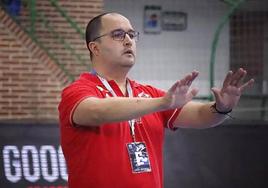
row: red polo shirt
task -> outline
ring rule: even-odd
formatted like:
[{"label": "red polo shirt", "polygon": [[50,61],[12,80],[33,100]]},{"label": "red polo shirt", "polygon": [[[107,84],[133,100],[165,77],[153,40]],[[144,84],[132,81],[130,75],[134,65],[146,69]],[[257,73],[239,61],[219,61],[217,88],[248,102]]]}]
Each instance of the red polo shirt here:
[{"label": "red polo shirt", "polygon": [[[96,75],[88,73],[83,73],[79,79],[63,90],[62,95],[62,99],[59,105],[61,138],[61,143],[63,151],[67,164],[69,176],[68,180],[69,184],[69,188],[138,188],[163,188],[163,162],[162,158],[164,131],[165,127],[173,129],[173,123],[179,113],[179,110],[172,110],[159,112],[146,115],[142,117],[140,122],[135,127],[136,142],[144,142],[146,145],[151,167],[151,172],[137,173],[132,173],[131,165],[127,149],[126,144],[132,142],[129,125],[127,121],[116,123],[108,123],[98,127],[77,126],[73,124],[72,119],[73,111],[80,102],[86,98],[91,97],[105,98],[107,95],[112,96]],[[164,95],[164,92],[151,86],[139,84],[133,81],[129,80],[133,93],[133,97],[160,97]],[[113,80],[108,82],[117,95],[124,97],[118,86]]]}]

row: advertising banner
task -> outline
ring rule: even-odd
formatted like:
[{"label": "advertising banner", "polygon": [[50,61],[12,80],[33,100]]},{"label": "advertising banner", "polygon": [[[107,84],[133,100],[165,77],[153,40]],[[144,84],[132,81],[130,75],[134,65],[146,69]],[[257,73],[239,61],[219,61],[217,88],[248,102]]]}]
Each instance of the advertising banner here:
[{"label": "advertising banner", "polygon": [[67,188],[67,181],[68,175],[65,161],[59,141],[60,141],[59,130],[59,125],[55,124],[46,124],[8,123],[6,124],[0,123],[0,147],[1,151],[0,174],[0,187],[13,188]]}]

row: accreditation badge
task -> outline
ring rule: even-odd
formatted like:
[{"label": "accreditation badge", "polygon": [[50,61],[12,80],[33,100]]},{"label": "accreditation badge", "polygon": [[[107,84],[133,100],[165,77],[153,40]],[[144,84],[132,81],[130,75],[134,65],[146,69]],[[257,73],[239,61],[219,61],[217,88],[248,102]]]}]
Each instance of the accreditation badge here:
[{"label": "accreditation badge", "polygon": [[151,172],[151,168],[148,154],[145,143],[141,142],[133,142],[131,143],[127,143],[127,148],[133,173],[140,173],[147,172]]}]

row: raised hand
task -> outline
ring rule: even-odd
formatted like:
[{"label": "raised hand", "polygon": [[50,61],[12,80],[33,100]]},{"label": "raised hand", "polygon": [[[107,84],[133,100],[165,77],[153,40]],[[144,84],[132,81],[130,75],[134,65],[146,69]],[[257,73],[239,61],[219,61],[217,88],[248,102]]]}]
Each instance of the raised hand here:
[{"label": "raised hand", "polygon": [[234,108],[237,104],[244,90],[252,86],[254,82],[254,79],[251,79],[245,83],[244,80],[247,74],[246,70],[240,68],[234,73],[231,71],[229,71],[224,80],[223,85],[221,89],[217,88],[213,88],[211,89],[215,97],[216,104],[217,108],[217,110],[224,112],[224,111],[228,111]]},{"label": "raised hand", "polygon": [[186,104],[187,103],[192,100],[193,97],[197,95],[198,91],[197,89],[190,89],[190,87],[192,83],[198,75],[199,74],[197,71],[193,71],[193,72],[187,75],[182,79],[176,82],[168,91],[164,97],[165,101],[166,101],[167,107],[168,109],[179,108]]}]

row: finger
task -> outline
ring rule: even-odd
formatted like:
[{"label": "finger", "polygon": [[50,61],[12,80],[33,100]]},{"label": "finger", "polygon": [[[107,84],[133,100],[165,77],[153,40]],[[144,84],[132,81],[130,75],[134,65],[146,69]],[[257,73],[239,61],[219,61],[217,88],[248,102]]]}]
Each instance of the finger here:
[{"label": "finger", "polygon": [[237,86],[238,83],[241,78],[245,73],[245,71],[241,68],[239,68],[233,75],[231,79],[231,81],[230,85]]},{"label": "finger", "polygon": [[197,71],[193,71],[191,74],[191,76],[186,83],[186,85],[190,86],[192,83],[196,78],[199,74],[199,72]]},{"label": "finger", "polygon": [[231,71],[229,71],[226,76],[223,83],[223,88],[225,88],[230,85],[232,78],[233,72]]},{"label": "finger", "polygon": [[192,75],[190,74],[186,75],[183,79],[179,80],[181,81],[181,85],[187,85],[187,84],[191,79]]},{"label": "finger", "polygon": [[242,84],[243,85],[245,77],[246,77],[247,73],[245,70],[244,73],[239,79],[237,83],[237,85],[239,88]]},{"label": "finger", "polygon": [[221,93],[220,89],[216,88],[211,88],[211,90],[215,98],[216,103],[217,101],[221,101],[221,94],[219,93]]},{"label": "finger", "polygon": [[199,73],[198,71],[193,71],[192,74],[191,83],[188,85],[191,85],[194,80],[198,77]]},{"label": "finger", "polygon": [[239,78],[242,71],[242,70],[240,67],[235,73],[234,71],[233,77],[232,75],[230,85],[235,85],[236,84],[236,80]]},{"label": "finger", "polygon": [[197,95],[198,91],[198,89],[194,88],[192,90],[187,93],[186,97],[186,101],[191,101],[193,98],[194,97]]},{"label": "finger", "polygon": [[254,79],[253,79],[249,80],[249,81],[245,83],[239,88],[242,93],[245,89],[246,89],[253,86],[254,82]]},{"label": "finger", "polygon": [[199,90],[197,88],[193,88],[190,92],[192,96],[193,97],[194,97],[198,94]]},{"label": "finger", "polygon": [[174,83],[168,91],[169,92],[173,93],[177,90],[176,89],[180,83],[180,81],[178,81]]},{"label": "finger", "polygon": [[236,85],[234,85],[238,87],[242,85],[243,81],[246,76],[247,72],[244,70],[243,69],[242,73],[241,73],[236,81]]}]

